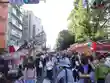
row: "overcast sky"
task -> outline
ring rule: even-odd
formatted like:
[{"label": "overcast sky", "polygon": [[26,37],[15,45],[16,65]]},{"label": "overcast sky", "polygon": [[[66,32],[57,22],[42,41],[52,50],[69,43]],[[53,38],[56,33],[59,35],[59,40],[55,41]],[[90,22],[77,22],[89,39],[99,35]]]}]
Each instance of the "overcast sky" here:
[{"label": "overcast sky", "polygon": [[47,0],[46,3],[40,2],[40,4],[34,5],[24,5],[23,8],[27,10],[32,10],[35,15],[40,18],[41,18],[44,29],[47,35],[47,45],[50,45],[52,47],[55,45],[56,39],[58,35],[59,32],[64,29],[67,29],[67,19],[73,7],[73,0]]}]

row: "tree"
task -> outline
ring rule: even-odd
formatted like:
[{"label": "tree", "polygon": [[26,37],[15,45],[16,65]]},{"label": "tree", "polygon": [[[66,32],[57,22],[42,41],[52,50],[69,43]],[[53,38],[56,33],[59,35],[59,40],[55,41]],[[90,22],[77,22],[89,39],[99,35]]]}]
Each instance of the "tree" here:
[{"label": "tree", "polygon": [[73,34],[75,34],[75,40],[78,42],[82,42],[89,39],[94,40],[103,39],[106,34],[105,35],[104,28],[102,28],[107,26],[104,24],[106,12],[105,14],[104,9],[100,8],[96,9],[91,8],[89,4],[90,4],[89,1],[91,0],[77,0],[73,3],[75,3],[74,6],[74,8],[71,12],[68,19],[69,21],[68,29],[71,31],[72,31]]},{"label": "tree", "polygon": [[58,50],[62,50],[66,49],[72,44],[75,42],[74,35],[73,35],[67,30],[63,30],[59,32],[58,38],[56,44],[56,49]]},{"label": "tree", "polygon": [[92,30],[91,28],[90,21],[89,23],[90,18],[90,14],[88,13],[86,7],[85,9],[85,5],[83,5],[83,1],[81,0],[76,0],[75,2],[75,6],[70,15],[68,19],[69,20],[69,24],[68,28],[71,32],[72,31],[73,34],[75,34],[75,39],[77,42],[81,42],[87,40],[89,36],[90,38]]},{"label": "tree", "polygon": [[92,23],[91,24],[93,25],[95,37],[94,35],[95,40],[96,39],[100,38],[103,39],[105,35],[106,37],[107,35],[108,34],[104,32],[104,29],[109,27],[107,23],[110,19],[109,15],[110,13],[110,1],[108,0],[90,0],[93,2],[90,2],[91,6],[90,4],[91,9],[90,7],[91,15],[91,21]]}]

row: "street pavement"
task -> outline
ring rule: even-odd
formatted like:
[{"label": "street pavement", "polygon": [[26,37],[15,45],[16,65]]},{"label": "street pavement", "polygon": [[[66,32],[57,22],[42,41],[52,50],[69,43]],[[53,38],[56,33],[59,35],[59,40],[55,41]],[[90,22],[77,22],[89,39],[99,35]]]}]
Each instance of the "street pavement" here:
[{"label": "street pavement", "polygon": [[[43,83],[51,83],[50,80],[46,79],[44,79]],[[73,83],[77,83],[79,82],[75,82]]]},{"label": "street pavement", "polygon": [[45,80],[44,78],[43,83],[51,83],[50,80],[46,79]]}]

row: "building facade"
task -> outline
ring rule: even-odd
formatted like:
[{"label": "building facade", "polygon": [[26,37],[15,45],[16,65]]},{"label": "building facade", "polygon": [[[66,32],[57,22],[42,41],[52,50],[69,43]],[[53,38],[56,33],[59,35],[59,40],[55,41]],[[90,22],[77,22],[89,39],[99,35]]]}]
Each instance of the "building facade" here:
[{"label": "building facade", "polygon": [[12,45],[17,45],[17,46],[21,45],[22,32],[23,28],[22,27],[23,23],[22,25],[23,22],[22,17],[23,19],[23,15],[20,7],[22,6],[14,5],[9,4],[8,7],[8,11],[9,9],[8,14],[8,22],[7,27],[8,31],[7,35],[8,33],[7,39],[8,43],[7,41],[7,46]]},{"label": "building facade", "polygon": [[1,10],[0,15],[0,52],[2,48],[3,49],[7,47],[6,46],[7,41],[5,40],[7,35],[7,25],[6,27],[7,23],[8,11],[8,4],[6,3],[0,3],[0,12]]},{"label": "building facade", "polygon": [[43,27],[42,27],[40,18],[36,17],[33,13],[32,11],[24,11],[24,12],[23,16],[24,14],[23,19],[23,38],[21,38],[28,41],[32,39],[38,34],[43,31]]},{"label": "building facade", "polygon": [[25,41],[25,40],[29,42],[29,43],[32,48],[35,47],[37,51],[38,49],[41,50],[43,46],[44,47],[46,44],[46,35],[43,28],[41,21],[41,19],[35,16],[32,11],[25,11],[23,15],[24,15],[23,18],[23,33],[22,40]]}]

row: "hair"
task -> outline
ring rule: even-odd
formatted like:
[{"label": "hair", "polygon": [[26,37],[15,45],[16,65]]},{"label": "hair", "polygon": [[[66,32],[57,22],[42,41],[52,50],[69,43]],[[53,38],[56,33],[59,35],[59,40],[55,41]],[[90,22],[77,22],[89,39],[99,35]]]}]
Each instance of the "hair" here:
[{"label": "hair", "polygon": [[49,60],[49,57],[46,57],[46,62],[50,61]]},{"label": "hair", "polygon": [[87,56],[82,55],[81,59],[81,63],[85,65],[88,64],[88,60]]},{"label": "hair", "polygon": [[19,65],[19,69],[22,69],[22,65]]},{"label": "hair", "polygon": [[27,65],[27,69],[31,69],[35,68],[34,64],[32,63],[28,63]]},{"label": "hair", "polygon": [[28,59],[28,62],[26,67],[29,68],[33,69],[35,67],[34,62],[32,59]]},{"label": "hair", "polygon": [[92,62],[94,59],[92,55],[87,58]]}]

